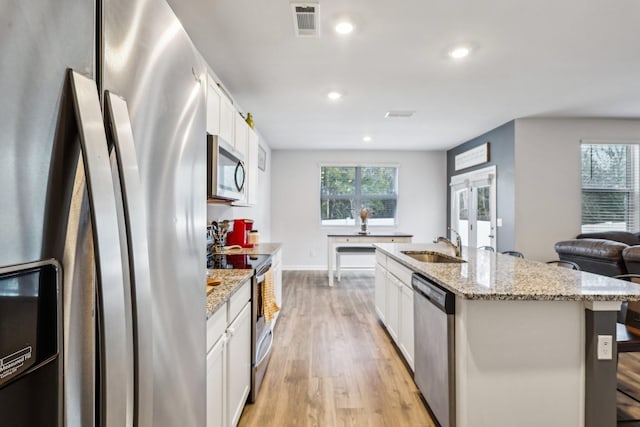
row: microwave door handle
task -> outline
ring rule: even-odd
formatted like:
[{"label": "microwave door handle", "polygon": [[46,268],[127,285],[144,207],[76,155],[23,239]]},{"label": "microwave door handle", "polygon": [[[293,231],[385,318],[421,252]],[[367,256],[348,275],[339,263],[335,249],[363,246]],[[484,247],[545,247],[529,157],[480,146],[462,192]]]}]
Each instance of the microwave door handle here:
[{"label": "microwave door handle", "polygon": [[[245,170],[244,165],[242,161],[239,161],[236,166],[235,172],[234,175],[235,184],[238,191],[243,191],[244,186],[245,182]],[[239,172],[241,172],[241,181],[239,184]]]}]

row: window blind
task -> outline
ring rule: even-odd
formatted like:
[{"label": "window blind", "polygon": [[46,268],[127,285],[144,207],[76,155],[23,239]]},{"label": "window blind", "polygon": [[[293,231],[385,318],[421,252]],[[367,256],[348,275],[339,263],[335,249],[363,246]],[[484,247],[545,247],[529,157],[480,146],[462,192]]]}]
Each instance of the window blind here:
[{"label": "window blind", "polygon": [[624,231],[637,232],[640,225],[640,206],[639,189],[640,185],[639,164],[640,144],[602,144],[582,143],[581,148],[582,213],[582,232],[615,231]]}]

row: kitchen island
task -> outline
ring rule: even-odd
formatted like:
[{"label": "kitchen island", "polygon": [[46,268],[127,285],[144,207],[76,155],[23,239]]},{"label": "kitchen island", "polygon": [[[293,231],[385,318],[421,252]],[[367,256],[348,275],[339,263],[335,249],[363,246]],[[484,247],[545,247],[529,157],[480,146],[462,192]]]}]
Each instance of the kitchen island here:
[{"label": "kitchen island", "polygon": [[[550,266],[542,263],[481,250],[462,248],[462,263],[428,263],[415,260],[402,251],[436,251],[450,254],[451,247],[441,244],[377,244],[378,257],[395,274],[419,273],[441,287],[455,294],[453,358],[455,408],[453,418],[458,426],[616,426],[616,350],[615,346],[616,314],[623,300],[640,300],[640,286],[602,276]],[[612,337],[613,347],[608,356],[598,358],[597,349],[598,336]],[[390,311],[377,306],[386,304],[376,294],[376,308],[381,318]],[[391,319],[382,319],[393,337],[389,325]],[[416,348],[421,337],[415,336]],[[377,270],[376,293],[379,280]]]}]

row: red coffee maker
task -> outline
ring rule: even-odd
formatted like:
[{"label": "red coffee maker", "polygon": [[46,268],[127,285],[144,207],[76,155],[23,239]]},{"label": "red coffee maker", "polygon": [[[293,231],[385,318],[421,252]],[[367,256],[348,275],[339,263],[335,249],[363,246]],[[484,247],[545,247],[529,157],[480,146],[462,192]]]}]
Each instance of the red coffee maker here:
[{"label": "red coffee maker", "polygon": [[227,245],[238,245],[246,248],[249,247],[253,247],[253,244],[247,243],[247,235],[248,231],[252,230],[253,226],[253,220],[247,219],[235,219],[234,222],[233,229],[227,236]]}]

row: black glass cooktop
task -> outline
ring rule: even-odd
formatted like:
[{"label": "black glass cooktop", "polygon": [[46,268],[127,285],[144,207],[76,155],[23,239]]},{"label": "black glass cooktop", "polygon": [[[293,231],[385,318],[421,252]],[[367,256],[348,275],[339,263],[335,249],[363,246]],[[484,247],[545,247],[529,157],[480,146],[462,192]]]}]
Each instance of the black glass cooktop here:
[{"label": "black glass cooktop", "polygon": [[252,269],[258,271],[265,265],[270,264],[270,255],[255,255],[233,254],[223,254],[209,253],[207,257],[207,269]]}]

